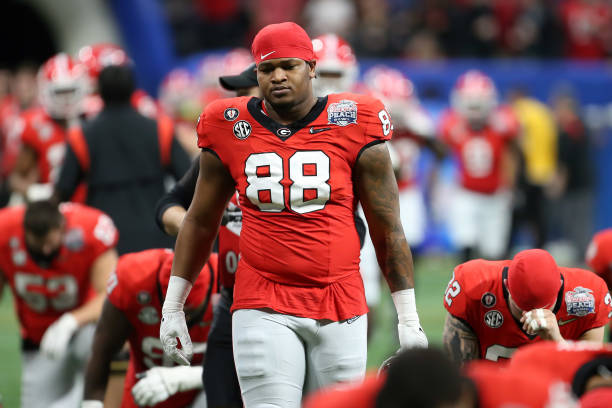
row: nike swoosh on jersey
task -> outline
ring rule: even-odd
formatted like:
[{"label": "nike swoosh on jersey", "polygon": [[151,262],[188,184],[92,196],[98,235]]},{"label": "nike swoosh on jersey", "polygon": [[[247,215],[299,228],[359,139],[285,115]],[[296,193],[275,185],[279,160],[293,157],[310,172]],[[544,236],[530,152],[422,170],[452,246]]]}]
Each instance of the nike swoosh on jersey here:
[{"label": "nike swoosh on jersey", "polygon": [[576,320],[577,320],[577,318],[573,318],[573,319],[564,320],[560,319],[558,322],[558,326],[562,326],[572,322]]},{"label": "nike swoosh on jersey", "polygon": [[273,53],[277,52],[275,51],[271,51],[273,52],[270,52],[266,54],[262,54],[260,55],[260,59],[263,59],[261,60],[265,59],[265,58]]},{"label": "nike swoosh on jersey", "polygon": [[326,131],[331,130],[331,128],[324,128],[316,129],[313,127],[311,127],[309,131],[310,134],[314,134]]}]

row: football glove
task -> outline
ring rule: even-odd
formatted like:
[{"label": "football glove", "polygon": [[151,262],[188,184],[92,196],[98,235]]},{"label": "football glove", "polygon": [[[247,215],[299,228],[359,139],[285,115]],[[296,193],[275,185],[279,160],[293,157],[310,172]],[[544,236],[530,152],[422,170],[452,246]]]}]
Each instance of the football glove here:
[{"label": "football glove", "polygon": [[43,336],[40,345],[40,349],[43,354],[52,359],[60,359],[66,352],[70,341],[73,335],[78,328],[78,324],[72,313],[64,313],[61,317],[48,327]]},{"label": "football glove", "polygon": [[137,405],[142,406],[153,406],[161,402],[166,400],[178,392],[180,392],[203,388],[202,377],[202,367],[153,367],[144,373],[132,389],[132,395]]}]

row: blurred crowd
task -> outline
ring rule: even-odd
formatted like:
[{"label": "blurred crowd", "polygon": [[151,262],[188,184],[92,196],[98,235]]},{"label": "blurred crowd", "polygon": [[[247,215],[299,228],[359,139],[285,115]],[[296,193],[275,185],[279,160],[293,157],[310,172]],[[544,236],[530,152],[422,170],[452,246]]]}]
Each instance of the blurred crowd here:
[{"label": "blurred crowd", "polygon": [[[570,261],[581,258],[592,232],[593,190],[595,184],[590,129],[585,123],[580,105],[569,89],[561,90],[546,104],[531,97],[524,89],[517,88],[502,96],[489,76],[474,70],[459,78],[448,99],[449,112],[436,118],[428,109],[428,104],[420,101],[414,85],[403,72],[381,65],[360,73],[354,50],[338,35],[321,35],[314,42],[319,58],[319,73],[314,85],[319,94],[350,90],[371,93],[386,102],[395,126],[394,146],[399,185],[419,192],[411,196],[408,214],[418,214],[419,223],[408,223],[407,234],[415,237],[411,243],[417,253],[436,224],[450,235],[451,247],[464,252],[465,260],[477,254],[492,258],[500,258],[521,247],[559,244]],[[0,113],[2,205],[21,203],[31,187],[35,192],[39,185],[56,183],[63,157],[67,131],[71,126],[95,116],[104,106],[95,84],[104,65],[131,64],[124,50],[110,44],[98,44],[81,49],[74,57],[59,53],[40,68],[25,63],[12,71],[0,70]],[[148,118],[163,115],[172,119],[175,137],[191,157],[198,152],[193,136],[196,119],[204,107],[213,100],[233,95],[219,84],[219,76],[239,74],[251,61],[250,53],[244,48],[236,48],[228,52],[209,54],[200,61],[195,71],[179,68],[169,72],[159,87],[159,101],[137,89],[131,99],[133,105]],[[466,225],[452,225],[455,221],[479,216],[466,214],[449,216],[449,206],[442,197],[458,188],[488,196],[500,193],[496,218],[502,224],[487,227],[501,234],[495,243],[489,238],[487,243],[495,248],[477,250],[477,237],[483,232]],[[462,142],[460,138],[481,134],[492,140],[482,145],[473,146]],[[60,131],[52,141],[45,139],[43,122]],[[438,169],[447,167],[457,174],[456,180],[445,178]],[[468,209],[476,205],[477,196],[469,197],[463,194]],[[467,136],[456,135],[462,125]],[[504,141],[498,147],[497,132]],[[580,220],[568,214],[581,214]]]},{"label": "blurred crowd", "polygon": [[422,60],[440,59],[450,57],[520,57],[594,59],[606,58],[612,54],[612,5],[606,0],[404,0],[269,0],[245,1],[235,0],[220,2],[208,0],[164,0],[175,39],[175,47],[181,55],[208,49],[247,45],[256,31],[269,23],[280,21],[298,21],[314,36],[332,31],[346,38],[361,57],[404,57]]}]

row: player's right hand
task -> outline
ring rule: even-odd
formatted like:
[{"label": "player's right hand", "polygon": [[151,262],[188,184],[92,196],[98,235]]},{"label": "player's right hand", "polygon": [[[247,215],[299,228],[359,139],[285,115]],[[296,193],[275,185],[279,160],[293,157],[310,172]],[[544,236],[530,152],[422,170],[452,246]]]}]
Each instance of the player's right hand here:
[{"label": "player's right hand", "polygon": [[[181,310],[176,311],[166,309],[166,301],[162,310],[162,318],[160,328],[160,339],[163,346],[164,353],[177,363],[183,365],[190,365],[190,361],[193,355],[193,348],[186,322],[184,312]],[[177,348],[177,338],[181,341],[182,350]]]},{"label": "player's right hand", "polygon": [[78,328],[78,323],[75,318],[71,313],[64,313],[61,317],[48,327],[43,336],[40,345],[40,351],[50,359],[59,359],[63,357],[67,351],[71,339],[73,335]]},{"label": "player's right hand", "polygon": [[401,349],[418,348],[428,348],[428,340],[425,333],[420,325],[420,324],[415,325],[398,324],[398,333],[399,341]]}]

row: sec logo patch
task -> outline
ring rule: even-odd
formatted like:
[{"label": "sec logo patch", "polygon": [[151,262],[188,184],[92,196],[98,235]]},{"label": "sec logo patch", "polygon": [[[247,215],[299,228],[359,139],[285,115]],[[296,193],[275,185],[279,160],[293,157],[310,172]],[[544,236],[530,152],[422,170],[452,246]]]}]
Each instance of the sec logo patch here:
[{"label": "sec logo patch", "polygon": [[484,316],[484,321],[486,325],[492,328],[498,328],[502,326],[503,322],[504,321],[503,316],[500,311],[495,310],[494,310],[487,312]]},{"label": "sec logo patch", "polygon": [[245,139],[251,134],[252,128],[249,122],[242,120],[237,122],[236,122],[233,127],[233,132],[236,137],[241,140]]},{"label": "sec logo patch", "polygon": [[239,114],[239,110],[235,108],[227,108],[224,112],[224,118],[228,121],[233,121],[237,118]]}]

